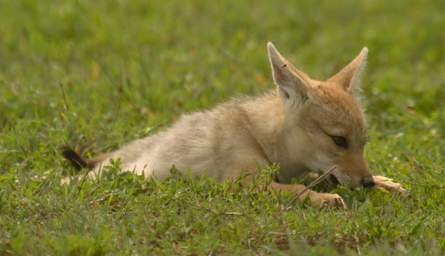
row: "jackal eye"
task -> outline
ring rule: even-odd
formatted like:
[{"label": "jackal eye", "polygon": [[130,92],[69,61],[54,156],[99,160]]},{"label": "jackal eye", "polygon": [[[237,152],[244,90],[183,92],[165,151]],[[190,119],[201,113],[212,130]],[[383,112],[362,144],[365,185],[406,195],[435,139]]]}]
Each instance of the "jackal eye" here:
[{"label": "jackal eye", "polygon": [[346,138],[342,136],[330,136],[334,143],[339,147],[343,148],[347,148],[348,146],[348,144]]}]

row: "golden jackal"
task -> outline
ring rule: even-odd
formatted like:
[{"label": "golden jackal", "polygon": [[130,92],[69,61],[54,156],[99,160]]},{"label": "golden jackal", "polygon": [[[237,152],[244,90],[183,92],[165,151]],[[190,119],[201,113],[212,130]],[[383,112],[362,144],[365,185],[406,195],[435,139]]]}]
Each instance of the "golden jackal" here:
[{"label": "golden jackal", "polygon": [[[272,43],[268,43],[267,48],[276,90],[270,92],[258,97],[236,99],[221,104],[210,110],[183,115],[174,125],[162,132],[134,141],[115,151],[89,161],[84,160],[72,150],[65,149],[64,154],[74,165],[91,168],[88,177],[96,177],[103,166],[109,164],[111,159],[120,159],[122,171],[129,171],[149,177],[154,176],[161,179],[168,176],[173,165],[180,171],[190,170],[193,175],[207,175],[220,181],[237,177],[243,174],[257,175],[262,167],[277,163],[281,167],[275,180],[270,186],[274,190],[304,191],[305,185],[289,184],[292,178],[310,170],[320,170],[325,171],[335,166],[335,170],[332,174],[338,181],[356,186],[378,186],[401,192],[406,192],[400,185],[384,177],[371,175],[364,157],[364,148],[367,141],[367,127],[362,107],[356,93],[360,85],[360,80],[365,68],[368,50],[365,46],[356,58],[338,73],[325,81],[315,80],[296,68],[280,54]],[[340,195],[306,190],[299,198],[307,198],[315,204],[321,206],[332,205],[344,207],[344,203]]]}]

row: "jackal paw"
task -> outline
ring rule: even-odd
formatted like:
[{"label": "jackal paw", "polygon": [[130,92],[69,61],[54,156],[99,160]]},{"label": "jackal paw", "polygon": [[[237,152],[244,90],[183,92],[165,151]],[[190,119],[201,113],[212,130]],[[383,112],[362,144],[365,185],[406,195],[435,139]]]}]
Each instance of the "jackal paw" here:
[{"label": "jackal paw", "polygon": [[320,207],[321,208],[337,208],[346,209],[347,207],[342,197],[337,194],[327,193],[318,193],[316,192],[311,195],[310,196],[310,201],[315,205]]},{"label": "jackal paw", "polygon": [[382,176],[373,176],[373,179],[376,187],[378,188],[382,188],[387,190],[401,193],[403,195],[407,195],[408,193],[408,191],[402,187],[402,185],[393,181],[392,179]]}]

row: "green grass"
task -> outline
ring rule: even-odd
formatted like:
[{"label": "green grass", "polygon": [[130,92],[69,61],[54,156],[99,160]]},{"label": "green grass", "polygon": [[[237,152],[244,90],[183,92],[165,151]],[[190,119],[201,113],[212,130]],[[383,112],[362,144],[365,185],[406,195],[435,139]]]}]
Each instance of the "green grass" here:
[{"label": "green grass", "polygon": [[[117,254],[194,254],[198,255],[267,254],[362,254],[439,255],[445,252],[445,145],[445,32],[444,1],[395,0],[391,1],[258,1],[161,1],[16,1],[0,0],[0,254],[11,255],[83,254],[88,255]],[[366,45],[370,50],[368,70],[364,86],[371,139],[366,152],[372,172],[389,176],[404,184],[411,193],[407,199],[390,193],[361,189],[351,190],[341,186],[333,190],[345,197],[349,210],[319,210],[303,203],[297,203],[288,211],[281,210],[280,204],[288,199],[290,195],[273,196],[265,192],[254,193],[236,183],[217,184],[207,179],[192,180],[175,176],[165,181],[146,180],[130,175],[120,175],[113,170],[99,182],[85,182],[64,187],[59,185],[60,178],[73,170],[56,151],[63,144],[85,146],[93,142],[87,153],[111,150],[154,129],[166,127],[182,113],[211,106],[237,95],[258,94],[272,87],[265,45],[270,40],[300,68],[317,78],[327,78],[348,62]]]}]

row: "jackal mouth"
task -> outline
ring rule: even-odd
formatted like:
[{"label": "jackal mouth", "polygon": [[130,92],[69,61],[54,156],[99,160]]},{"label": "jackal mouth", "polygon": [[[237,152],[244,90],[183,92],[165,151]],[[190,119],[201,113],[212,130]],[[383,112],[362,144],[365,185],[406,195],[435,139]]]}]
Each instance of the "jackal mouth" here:
[{"label": "jackal mouth", "polygon": [[328,178],[331,183],[335,185],[336,185],[340,184],[339,180],[332,174],[330,174]]}]

